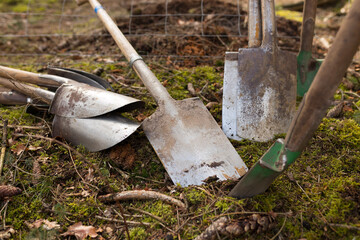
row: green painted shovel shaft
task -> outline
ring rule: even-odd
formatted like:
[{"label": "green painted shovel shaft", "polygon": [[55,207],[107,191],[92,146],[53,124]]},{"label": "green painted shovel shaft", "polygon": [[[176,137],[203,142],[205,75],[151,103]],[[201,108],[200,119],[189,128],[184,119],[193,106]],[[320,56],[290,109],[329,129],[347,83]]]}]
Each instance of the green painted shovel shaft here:
[{"label": "green painted shovel shaft", "polygon": [[303,15],[303,19],[301,33],[301,38],[300,49],[299,53],[297,57],[297,96],[303,96],[307,92],[321,64],[322,60],[317,60],[313,58],[311,53],[312,49],[312,45],[314,33],[316,14],[317,0],[305,0],[304,5]]},{"label": "green painted shovel shaft", "polygon": [[300,96],[304,96],[304,95],[308,90],[320,67],[323,60],[314,59],[311,52],[305,51],[300,51],[297,57],[297,95]]},{"label": "green painted shovel shaft", "polygon": [[[286,169],[300,156],[301,152],[293,152],[285,148],[284,144],[282,139],[278,139],[271,147],[263,156],[250,170],[240,181],[232,190],[229,195],[233,197],[239,197],[239,193],[241,193],[241,198],[252,197],[260,192],[264,192],[279,175]],[[262,183],[255,186],[254,188],[254,183]]]}]

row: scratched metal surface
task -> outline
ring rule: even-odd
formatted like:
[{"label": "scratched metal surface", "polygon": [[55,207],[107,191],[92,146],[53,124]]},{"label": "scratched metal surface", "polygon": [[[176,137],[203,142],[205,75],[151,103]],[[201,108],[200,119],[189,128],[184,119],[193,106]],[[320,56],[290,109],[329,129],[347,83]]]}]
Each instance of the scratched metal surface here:
[{"label": "scratched metal surface", "polygon": [[157,111],[143,122],[143,128],[154,149],[165,167],[170,177],[174,183],[182,186],[197,185],[202,185],[204,180],[215,175],[221,180],[232,179],[237,179],[246,173],[247,167],[209,112],[199,99],[196,98],[179,101],[174,101],[160,102]]},{"label": "scratched metal surface", "polygon": [[98,116],[114,111],[126,111],[143,106],[143,102],[139,100],[129,97],[93,87],[83,84],[77,84],[76,86],[64,84],[58,88],[49,110],[50,113],[65,117],[69,117],[86,118]]},{"label": "scratched metal surface", "polygon": [[78,118],[70,118],[55,116],[52,126],[53,134],[54,137],[61,137],[76,145],[83,145],[87,149],[92,152],[100,151],[111,147],[122,141],[136,131],[140,124],[118,115],[112,114],[93,118],[80,119]]}]

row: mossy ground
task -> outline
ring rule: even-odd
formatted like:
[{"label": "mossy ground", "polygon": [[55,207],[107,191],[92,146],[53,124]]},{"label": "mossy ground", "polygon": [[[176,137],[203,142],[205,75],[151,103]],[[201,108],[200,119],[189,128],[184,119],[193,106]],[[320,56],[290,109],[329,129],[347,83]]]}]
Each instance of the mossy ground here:
[{"label": "mossy ground", "polygon": [[[8,203],[2,202],[2,221],[16,230],[13,239],[55,239],[71,225],[80,221],[85,225],[91,225],[104,230],[99,234],[105,239],[127,239],[126,230],[122,224],[100,219],[99,216],[121,220],[119,204],[105,204],[97,200],[97,196],[113,192],[138,189],[150,189],[170,195],[186,202],[188,210],[182,210],[160,201],[141,201],[135,200],[121,203],[127,221],[136,221],[136,225],[128,224],[130,239],[164,239],[167,234],[171,234],[175,239],[191,239],[198,235],[221,215],[227,215],[233,219],[240,221],[248,217],[250,212],[259,212],[263,215],[273,214],[276,225],[273,229],[258,234],[250,231],[239,238],[260,239],[271,238],[281,230],[280,235],[283,239],[357,239],[360,235],[360,127],[354,116],[356,109],[355,105],[352,113],[338,119],[324,118],[316,133],[299,159],[283,174],[277,179],[265,193],[248,199],[238,200],[226,196],[236,182],[211,183],[196,187],[181,188],[172,184],[163,167],[141,129],[117,146],[123,146],[129,144],[134,151],[135,161],[132,166],[126,168],[119,162],[110,157],[111,149],[97,153],[89,153],[81,147],[74,147],[76,151],[67,149],[66,147],[35,136],[51,137],[50,131],[45,122],[51,121],[51,116],[35,117],[25,112],[25,107],[8,107],[2,106],[0,110],[2,120],[8,119],[10,124],[18,126],[9,129],[8,139],[12,139],[14,144],[7,152],[4,173],[1,179],[3,184],[10,184],[20,187],[24,192],[20,195],[12,198]],[[187,69],[173,69],[165,64],[149,64],[159,79],[175,99],[183,99],[193,97],[187,89],[188,83],[192,83],[196,91],[205,103],[218,102],[209,109],[216,120],[221,122],[221,91],[223,68],[206,66]],[[150,115],[156,108],[155,102],[132,71],[124,64],[100,64],[76,63],[69,61],[66,66],[91,71],[99,67],[104,69],[102,76],[106,79],[111,79],[110,75],[128,86],[121,86],[116,83],[112,84],[117,92],[142,99],[147,103],[145,109],[126,114],[129,118],[140,119]],[[257,143],[246,141],[231,141],[242,158],[249,167],[259,160],[273,142]],[[59,223],[61,228],[57,230],[34,229],[27,226],[38,219],[45,219]],[[146,214],[140,212],[135,209],[140,209],[161,218],[162,222]],[[24,152],[17,154],[16,147],[21,144],[27,147]],[[40,165],[40,173],[34,174],[35,161]],[[14,133],[29,134],[31,137],[14,137]],[[28,65],[25,70],[35,71],[39,67]],[[24,126],[33,126],[42,127],[36,130]]]}]

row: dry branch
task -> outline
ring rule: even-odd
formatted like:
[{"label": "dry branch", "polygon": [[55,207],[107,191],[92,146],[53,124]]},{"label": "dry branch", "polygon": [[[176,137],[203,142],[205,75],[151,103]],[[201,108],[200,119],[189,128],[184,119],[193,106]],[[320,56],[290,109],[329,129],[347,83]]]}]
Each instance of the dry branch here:
[{"label": "dry branch", "polygon": [[186,208],[184,203],[179,200],[176,199],[171,197],[164,194],[153,191],[138,190],[134,190],[132,191],[126,191],[118,193],[104,195],[99,197],[98,199],[105,202],[119,201],[132,200],[151,200],[153,199],[160,200],[169,204],[175,205],[181,208]]},{"label": "dry branch", "polygon": [[7,132],[8,120],[4,120],[3,127],[2,145],[1,149],[0,162],[0,176],[2,173],[3,167],[5,155],[7,142]]},{"label": "dry branch", "polygon": [[[113,218],[108,218],[100,216],[99,217],[98,215],[94,217],[101,220],[110,221],[108,222],[113,222],[117,223],[124,224],[124,221],[122,220],[117,219]],[[140,225],[151,226],[151,224],[150,223],[146,223],[133,221],[127,221],[127,224],[132,225]]]}]

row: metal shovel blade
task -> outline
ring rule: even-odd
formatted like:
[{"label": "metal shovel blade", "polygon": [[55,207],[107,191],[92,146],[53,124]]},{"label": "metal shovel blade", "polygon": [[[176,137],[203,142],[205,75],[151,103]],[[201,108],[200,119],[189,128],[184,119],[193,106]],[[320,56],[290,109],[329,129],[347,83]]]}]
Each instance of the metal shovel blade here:
[{"label": "metal shovel blade", "polygon": [[[263,47],[254,49],[242,49],[239,53],[238,57],[239,61],[238,65],[239,77],[240,80],[238,86],[236,111],[237,115],[236,128],[236,132],[238,136],[256,141],[267,141],[272,139],[274,135],[286,132],[295,112],[296,100],[296,56],[291,53],[279,50],[274,52],[270,52]],[[253,66],[256,62],[256,67]]]},{"label": "metal shovel blade", "polygon": [[89,0],[93,8],[115,40],[125,57],[129,60],[130,64],[158,104],[158,108],[156,112],[143,122],[143,128],[149,140],[174,183],[179,184],[183,186],[203,184],[203,181],[209,177],[215,176],[221,180],[230,179],[237,179],[247,171],[246,166],[216,122],[203,104],[199,99],[188,99],[180,101],[175,101],[137,53],[98,1],[94,0]]},{"label": "metal shovel blade", "polygon": [[85,84],[73,86],[73,85],[64,84],[58,88],[50,107],[49,112],[64,117],[68,117],[87,118],[102,115],[114,111],[124,112],[133,110],[145,106],[142,101],[129,97],[101,89],[95,88]]},{"label": "metal shovel blade", "polygon": [[285,133],[287,130],[295,112],[296,102],[296,55],[288,52],[279,50],[276,43],[276,38],[275,15],[273,2],[266,1],[262,1],[262,23],[263,38],[261,48],[253,48],[241,49],[237,52],[226,53],[224,81],[223,104],[223,129],[228,137],[237,140],[244,138],[256,141],[267,141],[272,139],[276,134]]},{"label": "metal shovel blade", "polygon": [[82,119],[76,118],[68,118],[59,116],[55,116],[52,124],[53,136],[56,137],[61,137],[76,145],[82,145],[91,152],[97,152],[109,148],[122,141],[136,131],[140,124],[119,115],[112,114],[91,118]]},{"label": "metal shovel blade", "polygon": [[184,187],[191,185],[199,185],[204,184],[204,180],[209,177],[215,176],[220,180],[237,179],[246,173],[247,168],[234,148],[221,130],[216,122],[201,101],[196,98],[178,101],[172,100],[172,102],[167,101],[166,104],[159,104],[157,111],[143,122],[142,126],[148,138],[172,180],[175,184],[179,184]]},{"label": "metal shovel blade", "polygon": [[68,68],[52,67],[48,67],[47,69],[49,74],[51,74],[71,79],[72,80],[83,83],[88,84],[92,86],[105,89],[109,89],[113,91],[113,89],[110,84],[105,80],[97,76],[84,71]]}]

